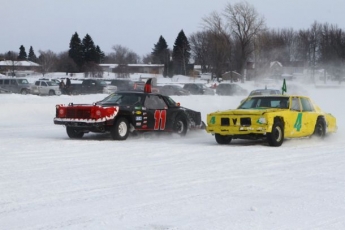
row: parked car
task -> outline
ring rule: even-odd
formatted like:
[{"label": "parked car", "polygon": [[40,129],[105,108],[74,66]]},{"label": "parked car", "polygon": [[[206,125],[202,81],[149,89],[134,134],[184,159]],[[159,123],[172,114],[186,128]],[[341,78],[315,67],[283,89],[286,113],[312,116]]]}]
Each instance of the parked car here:
[{"label": "parked car", "polygon": [[216,90],[216,94],[219,95],[247,95],[248,93],[248,91],[237,84],[231,83],[221,83],[217,86]]},{"label": "parked car", "polygon": [[184,83],[183,89],[184,89],[190,92],[190,94],[197,95],[213,95],[215,94],[214,90],[206,86],[205,84],[201,83],[186,83],[185,85]]},{"label": "parked car", "polygon": [[31,85],[27,79],[23,78],[1,78],[0,81],[0,88],[7,90],[13,93],[27,94],[30,93]]},{"label": "parked car", "polygon": [[[135,81],[134,84],[134,91],[144,91],[145,83],[146,82],[140,81]],[[151,89],[153,93],[160,93],[160,91],[159,87],[155,86],[151,86],[153,87]]]},{"label": "parked car", "polygon": [[161,94],[169,96],[174,95],[190,95],[190,92],[182,87],[182,86],[174,84],[169,84],[165,85],[160,88],[160,92]]},{"label": "parked car", "polygon": [[40,95],[51,95],[49,96],[56,95],[61,95],[62,93],[60,89],[59,90],[59,86],[56,82],[48,80],[39,80],[35,81],[34,85],[31,86],[31,94]]},{"label": "parked car", "polygon": [[134,90],[135,83],[132,81],[128,79],[115,79],[110,81],[110,85],[118,86],[117,87],[117,91],[129,91]]},{"label": "parked car", "polygon": [[[91,94],[100,93],[109,94],[114,92],[117,91],[117,87],[113,85],[107,84],[106,80],[94,79],[85,79],[80,83],[72,83],[67,91],[70,94]],[[66,79],[66,86],[68,85]]]}]

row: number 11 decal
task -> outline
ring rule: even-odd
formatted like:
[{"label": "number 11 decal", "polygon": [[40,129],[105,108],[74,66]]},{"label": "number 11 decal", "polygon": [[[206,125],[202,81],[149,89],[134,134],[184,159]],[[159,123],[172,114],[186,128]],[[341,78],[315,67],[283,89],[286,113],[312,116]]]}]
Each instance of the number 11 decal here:
[{"label": "number 11 decal", "polygon": [[155,110],[154,116],[155,122],[154,126],[154,130],[159,130],[157,129],[163,130],[165,129],[166,121],[166,110]]}]

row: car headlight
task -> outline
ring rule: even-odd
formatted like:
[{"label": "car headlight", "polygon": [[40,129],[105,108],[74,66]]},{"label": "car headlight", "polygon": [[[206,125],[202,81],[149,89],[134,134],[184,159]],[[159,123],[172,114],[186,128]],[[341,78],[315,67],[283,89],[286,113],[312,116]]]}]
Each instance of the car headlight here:
[{"label": "car headlight", "polygon": [[258,124],[267,124],[267,122],[266,118],[262,117],[260,117],[257,121]]}]

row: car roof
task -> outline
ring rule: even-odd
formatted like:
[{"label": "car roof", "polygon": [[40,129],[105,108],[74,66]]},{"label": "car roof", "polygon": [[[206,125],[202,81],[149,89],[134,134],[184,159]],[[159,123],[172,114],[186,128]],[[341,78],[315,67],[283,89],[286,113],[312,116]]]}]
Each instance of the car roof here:
[{"label": "car roof", "polygon": [[275,89],[257,89],[253,90],[249,93],[251,94],[258,93],[263,93],[260,95],[274,95],[282,93],[279,91],[281,90]]}]

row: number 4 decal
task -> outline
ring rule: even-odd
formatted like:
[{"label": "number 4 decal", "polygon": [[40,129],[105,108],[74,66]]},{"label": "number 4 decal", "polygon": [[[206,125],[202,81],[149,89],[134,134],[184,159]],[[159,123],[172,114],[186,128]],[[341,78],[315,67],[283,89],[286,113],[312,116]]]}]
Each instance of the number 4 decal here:
[{"label": "number 4 decal", "polygon": [[294,128],[298,131],[300,131],[302,124],[302,113],[298,113],[298,115],[294,125]]},{"label": "number 4 decal", "polygon": [[154,126],[154,130],[159,130],[157,129],[163,130],[165,129],[166,121],[166,110],[155,110],[154,115],[155,122]]},{"label": "number 4 decal", "polygon": [[215,118],[216,117],[212,116],[209,122],[211,123],[209,124],[215,124]]}]

